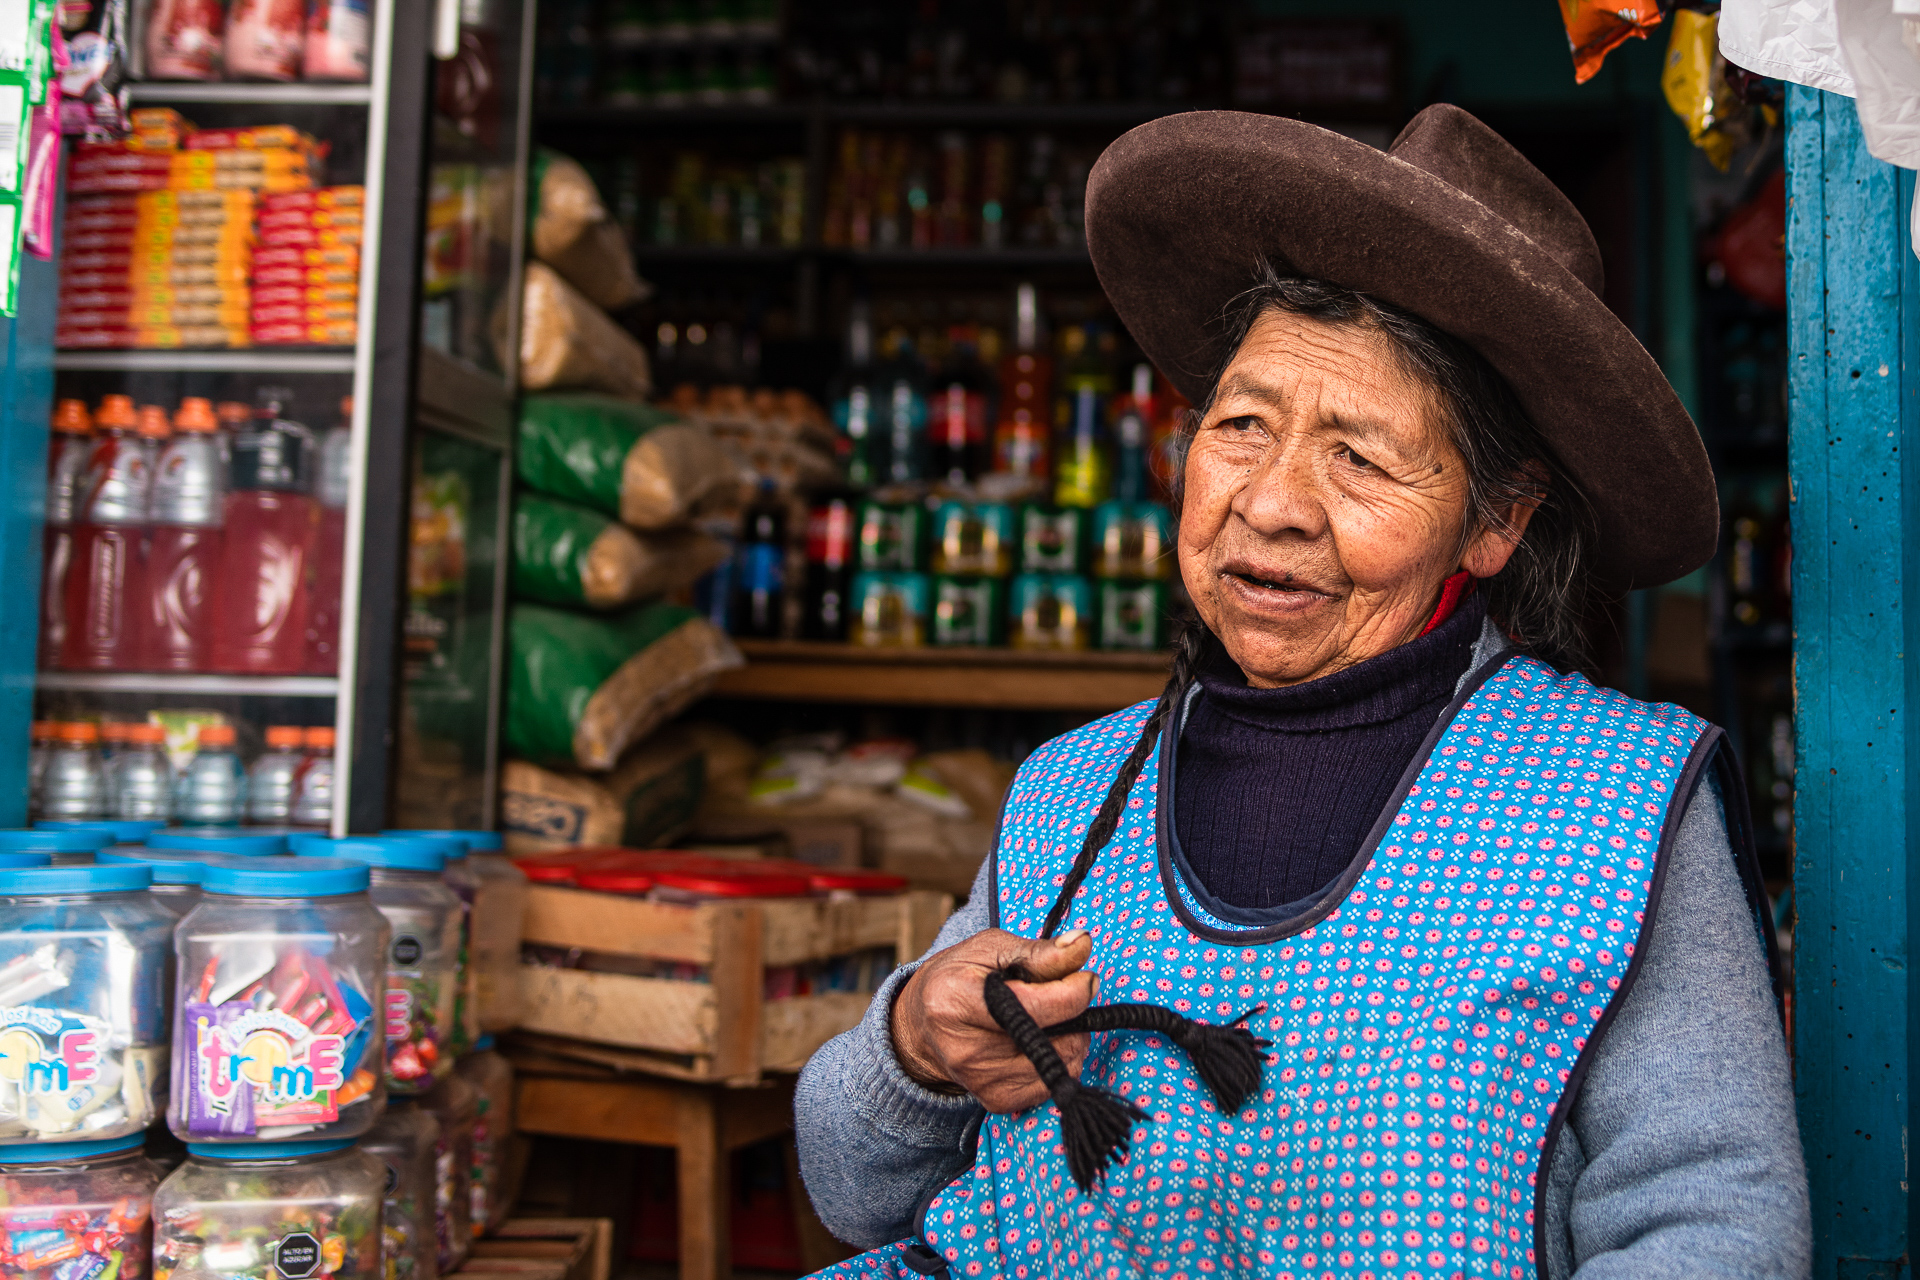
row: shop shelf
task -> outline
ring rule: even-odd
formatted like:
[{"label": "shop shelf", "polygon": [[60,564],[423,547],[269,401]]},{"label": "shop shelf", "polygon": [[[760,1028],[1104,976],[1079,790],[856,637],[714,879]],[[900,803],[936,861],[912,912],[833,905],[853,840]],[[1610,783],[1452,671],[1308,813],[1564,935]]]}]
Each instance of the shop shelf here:
[{"label": "shop shelf", "polygon": [[128,84],[129,101],[136,104],[209,103],[267,107],[310,105],[368,105],[371,100],[371,88],[368,84],[300,83],[283,84],[210,82],[143,82]]},{"label": "shop shelf", "polygon": [[1110,711],[1158,696],[1164,687],[1171,658],[1165,653],[1066,652],[973,648],[873,649],[819,642],[740,640],[747,666],[721,675],[714,696],[796,702],[819,702],[1037,710]]},{"label": "shop shelf", "polygon": [[54,366],[57,371],[156,372],[312,373],[353,373],[354,353],[351,349],[331,350],[274,350],[270,349],[198,350],[145,349],[104,351],[62,351],[55,353]]},{"label": "shop shelf", "polygon": [[332,676],[242,676],[205,673],[41,672],[36,679],[41,692],[119,693],[157,695],[174,694],[334,698],[338,693],[340,680]]}]

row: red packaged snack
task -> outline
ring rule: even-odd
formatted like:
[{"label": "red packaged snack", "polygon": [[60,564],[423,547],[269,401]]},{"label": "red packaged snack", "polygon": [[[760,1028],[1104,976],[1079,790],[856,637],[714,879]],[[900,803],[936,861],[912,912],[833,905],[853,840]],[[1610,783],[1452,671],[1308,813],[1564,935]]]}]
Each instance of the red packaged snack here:
[{"label": "red packaged snack", "polygon": [[306,283],[307,268],[301,267],[273,267],[261,268],[256,266],[254,274],[254,282],[257,294],[262,288],[295,287],[303,287]]},{"label": "red packaged snack", "polygon": [[1560,0],[1560,6],[1575,66],[1576,82],[1584,84],[1597,74],[1608,54],[1629,38],[1646,38],[1649,31],[1661,24],[1663,14],[1657,0]]},{"label": "red packaged snack", "polygon": [[305,286],[299,284],[262,286],[256,277],[256,285],[252,292],[252,304],[256,311],[262,308],[290,305],[304,305],[307,299]]},{"label": "red packaged snack", "polygon": [[304,306],[298,304],[261,306],[256,303],[251,310],[252,325],[257,329],[286,325],[303,325],[307,318]]},{"label": "red packaged snack", "polygon": [[256,250],[253,261],[256,267],[273,267],[284,266],[305,267],[307,264],[305,254],[297,247],[283,247],[264,245]]},{"label": "red packaged snack", "polygon": [[301,345],[308,342],[307,329],[303,323],[283,324],[266,325],[256,324],[251,327],[250,334],[252,342],[258,345]]}]

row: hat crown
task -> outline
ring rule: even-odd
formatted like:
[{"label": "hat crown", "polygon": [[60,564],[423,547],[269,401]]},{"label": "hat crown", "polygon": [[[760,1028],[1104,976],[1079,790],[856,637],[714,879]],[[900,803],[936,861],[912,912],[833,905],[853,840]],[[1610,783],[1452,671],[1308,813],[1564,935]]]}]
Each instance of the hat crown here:
[{"label": "hat crown", "polygon": [[1603,288],[1604,272],[1599,248],[1586,222],[1565,195],[1510,144],[1474,116],[1451,104],[1434,104],[1417,113],[1388,148],[1388,155],[1419,168],[1471,197],[1520,231],[1597,295]]}]

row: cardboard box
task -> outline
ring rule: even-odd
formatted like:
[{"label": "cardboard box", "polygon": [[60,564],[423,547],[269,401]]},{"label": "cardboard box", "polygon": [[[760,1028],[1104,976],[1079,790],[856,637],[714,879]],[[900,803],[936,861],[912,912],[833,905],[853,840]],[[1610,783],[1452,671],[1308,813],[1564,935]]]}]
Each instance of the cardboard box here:
[{"label": "cardboard box", "polygon": [[670,725],[629,752],[611,773],[602,775],[550,769],[519,760],[507,760],[502,772],[501,824],[508,853],[532,853],[585,844],[650,848],[670,843],[688,829],[704,791],[705,758],[694,736]]}]

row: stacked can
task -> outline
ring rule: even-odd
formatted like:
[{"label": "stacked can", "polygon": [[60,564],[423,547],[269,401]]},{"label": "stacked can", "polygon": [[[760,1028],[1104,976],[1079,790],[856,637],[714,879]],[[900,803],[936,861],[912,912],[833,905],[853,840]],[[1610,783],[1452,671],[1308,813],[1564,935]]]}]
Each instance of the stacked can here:
[{"label": "stacked can", "polygon": [[250,339],[257,345],[296,344],[351,345],[357,336],[359,269],[364,193],[361,186],[339,186],[264,196],[261,200]]}]

